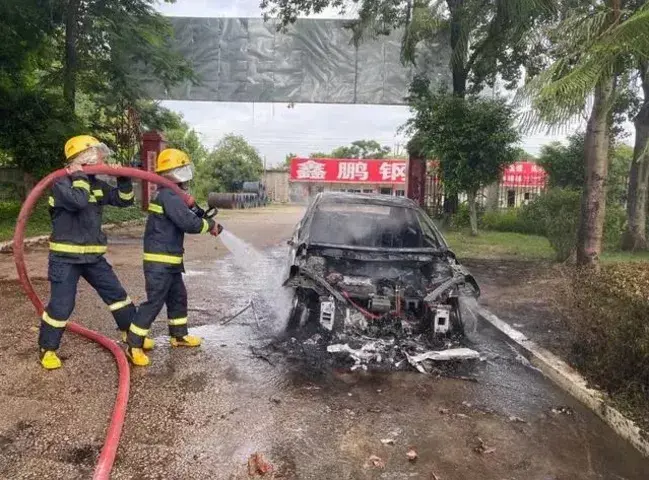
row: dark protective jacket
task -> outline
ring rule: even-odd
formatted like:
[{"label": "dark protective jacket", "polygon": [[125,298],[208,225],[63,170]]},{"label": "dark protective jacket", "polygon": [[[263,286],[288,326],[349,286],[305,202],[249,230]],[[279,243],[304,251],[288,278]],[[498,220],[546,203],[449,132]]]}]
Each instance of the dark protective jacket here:
[{"label": "dark protective jacket", "polygon": [[184,233],[194,234],[207,233],[214,228],[215,222],[210,219],[203,219],[192,212],[179,195],[169,188],[160,187],[149,206],[149,216],[147,220],[144,238],[144,264],[146,268],[161,268],[174,271],[183,271]]},{"label": "dark protective jacket", "polygon": [[50,238],[50,259],[68,263],[94,263],[107,251],[107,238],[101,229],[103,209],[104,205],[127,207],[133,205],[134,193],[131,179],[127,177],[117,177],[118,186],[114,187],[82,172],[76,172],[71,175],[60,179],[53,185],[48,200],[52,226],[52,232]]}]

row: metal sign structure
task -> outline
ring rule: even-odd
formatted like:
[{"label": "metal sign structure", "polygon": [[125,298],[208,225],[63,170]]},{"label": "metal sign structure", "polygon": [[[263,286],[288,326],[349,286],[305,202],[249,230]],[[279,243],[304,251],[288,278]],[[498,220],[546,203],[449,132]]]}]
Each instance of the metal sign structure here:
[{"label": "metal sign structure", "polygon": [[429,76],[434,84],[450,84],[450,47],[445,33],[440,33],[439,38],[419,51],[416,67],[404,67],[401,61],[401,30],[354,45],[350,20],[312,19],[300,19],[284,33],[278,32],[276,23],[258,18],[211,18],[169,17],[174,33],[176,50],[190,61],[200,83],[196,85],[186,83],[168,91],[153,77],[141,78],[152,98],[163,100],[353,104],[377,104],[398,105],[405,104],[404,98],[414,74],[420,72]]}]

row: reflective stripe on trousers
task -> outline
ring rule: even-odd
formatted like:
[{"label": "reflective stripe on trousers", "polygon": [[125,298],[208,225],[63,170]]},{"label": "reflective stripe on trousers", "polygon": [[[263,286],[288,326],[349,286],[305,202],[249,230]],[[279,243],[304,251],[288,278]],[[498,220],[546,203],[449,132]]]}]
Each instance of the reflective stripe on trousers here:
[{"label": "reflective stripe on trousers", "polygon": [[107,246],[103,245],[79,245],[56,242],[49,242],[49,250],[53,252],[63,253],[80,254],[102,254],[107,252]]},{"label": "reflective stripe on trousers", "polygon": [[163,254],[151,253],[143,253],[143,260],[149,262],[162,263],[174,265],[179,265],[183,263],[183,256]]}]

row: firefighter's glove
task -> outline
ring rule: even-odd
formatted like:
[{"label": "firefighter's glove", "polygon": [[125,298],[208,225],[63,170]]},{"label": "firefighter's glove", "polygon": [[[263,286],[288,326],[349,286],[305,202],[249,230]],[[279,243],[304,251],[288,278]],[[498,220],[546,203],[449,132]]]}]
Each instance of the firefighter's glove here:
[{"label": "firefighter's glove", "polygon": [[216,237],[217,236],[223,231],[223,226],[219,224],[215,224],[215,225],[210,232],[211,235]]},{"label": "firefighter's glove", "polygon": [[203,209],[196,204],[194,204],[190,209],[196,216],[200,218],[204,218],[205,212]]}]

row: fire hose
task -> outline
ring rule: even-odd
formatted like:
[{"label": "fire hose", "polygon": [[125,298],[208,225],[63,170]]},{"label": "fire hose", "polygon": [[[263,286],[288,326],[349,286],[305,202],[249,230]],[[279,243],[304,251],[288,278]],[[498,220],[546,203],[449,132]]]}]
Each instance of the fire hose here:
[{"label": "fire hose", "polygon": [[[93,476],[94,480],[109,480],[124,422],[129,394],[130,373],[126,355],[116,342],[110,338],[75,323],[69,322],[66,329],[92,340],[111,352],[115,359],[118,370],[118,386],[116,398],[104,443]],[[35,308],[40,317],[44,311],[44,306],[34,289],[27,273],[24,256],[24,238],[26,224],[38,200],[46,189],[50,187],[58,178],[69,175],[64,168],[50,174],[40,181],[31,191],[23,204],[18,217],[13,242],[13,253],[20,284]],[[172,182],[156,174],[138,169],[125,167],[111,167],[104,165],[83,167],[83,171],[87,174],[98,174],[136,178],[167,187],[172,189],[181,196],[187,205],[191,207],[194,203],[194,199]]]}]

